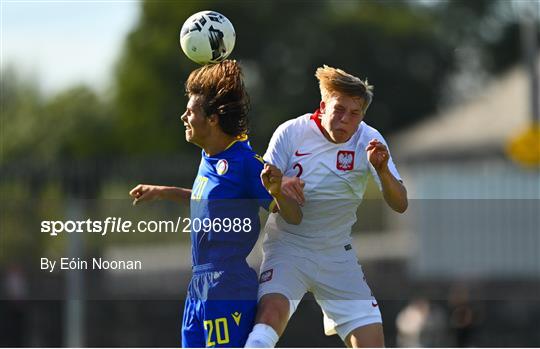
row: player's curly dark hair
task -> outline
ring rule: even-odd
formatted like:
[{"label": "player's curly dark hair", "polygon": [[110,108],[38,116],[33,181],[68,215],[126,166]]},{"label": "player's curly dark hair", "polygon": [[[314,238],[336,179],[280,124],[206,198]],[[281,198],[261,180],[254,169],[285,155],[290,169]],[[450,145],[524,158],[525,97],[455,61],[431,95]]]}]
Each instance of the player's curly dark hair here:
[{"label": "player's curly dark hair", "polygon": [[225,60],[216,64],[206,65],[195,70],[189,76],[185,86],[187,95],[199,95],[203,96],[203,109],[207,115],[217,114],[219,125],[224,133],[234,136],[239,136],[248,133],[248,115],[250,107],[249,95],[245,89],[242,71],[238,63],[234,60]]}]

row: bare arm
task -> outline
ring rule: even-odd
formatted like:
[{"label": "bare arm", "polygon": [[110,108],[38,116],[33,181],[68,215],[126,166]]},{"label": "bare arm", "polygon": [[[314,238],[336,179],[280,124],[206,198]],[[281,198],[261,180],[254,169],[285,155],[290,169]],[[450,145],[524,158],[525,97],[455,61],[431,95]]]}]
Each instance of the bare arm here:
[{"label": "bare arm", "polygon": [[303,214],[300,207],[296,201],[281,193],[273,196],[279,210],[279,213],[287,223],[297,225],[301,223],[303,216]]},{"label": "bare arm", "polygon": [[299,205],[295,200],[283,194],[281,189],[282,175],[281,171],[276,167],[266,163],[263,170],[261,173],[261,178],[264,186],[273,197],[279,210],[279,213],[287,223],[297,225],[301,223],[303,215]]},{"label": "bare arm", "polygon": [[191,196],[191,189],[182,188],[176,187],[139,184],[129,192],[129,195],[134,198],[133,205],[136,205],[141,202],[157,200],[167,200],[171,201],[176,202],[188,201]]},{"label": "bare arm", "polygon": [[401,213],[405,212],[408,206],[407,192],[405,186],[393,176],[388,167],[389,153],[387,147],[382,143],[375,139],[372,139],[366,148],[368,155],[368,159],[375,169],[381,182],[383,196],[387,204],[395,211]]},{"label": "bare arm", "polygon": [[387,204],[395,211],[400,213],[404,213],[408,206],[407,192],[405,186],[398,180],[393,176],[391,172],[387,169],[388,170],[377,171],[379,177],[381,182],[382,188],[383,196]]}]

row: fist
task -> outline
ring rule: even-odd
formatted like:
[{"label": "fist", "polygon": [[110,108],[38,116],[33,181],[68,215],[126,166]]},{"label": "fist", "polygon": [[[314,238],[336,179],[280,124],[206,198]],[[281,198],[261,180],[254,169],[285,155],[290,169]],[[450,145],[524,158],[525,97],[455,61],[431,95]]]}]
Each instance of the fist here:
[{"label": "fist", "polygon": [[260,175],[263,185],[272,196],[278,196],[281,192],[282,173],[276,166],[266,163]]},{"label": "fist", "polygon": [[389,158],[389,153],[387,147],[382,143],[376,139],[372,139],[366,148],[367,156],[369,161],[377,171],[381,170],[387,167],[387,165]]},{"label": "fist", "polygon": [[282,181],[282,192],[287,196],[294,199],[300,206],[304,206],[305,200],[303,189],[305,185],[304,181],[297,177],[289,177],[283,176]]}]

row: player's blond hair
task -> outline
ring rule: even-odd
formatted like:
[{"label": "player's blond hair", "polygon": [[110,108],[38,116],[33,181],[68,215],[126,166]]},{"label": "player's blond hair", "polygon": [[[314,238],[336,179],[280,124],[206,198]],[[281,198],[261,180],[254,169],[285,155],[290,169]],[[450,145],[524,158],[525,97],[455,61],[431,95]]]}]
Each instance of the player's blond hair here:
[{"label": "player's blond hair", "polygon": [[324,65],[317,69],[315,75],[319,82],[319,86],[322,100],[326,101],[328,97],[336,93],[344,94],[351,97],[360,97],[364,102],[363,109],[364,115],[373,98],[373,86],[369,85],[367,78],[365,81],[342,70]]},{"label": "player's blond hair", "polygon": [[201,95],[204,97],[203,108],[207,115],[217,114],[219,125],[224,132],[230,135],[237,136],[247,134],[248,130],[248,115],[250,107],[249,96],[245,88],[242,71],[238,63],[234,60],[225,60],[216,64],[205,65],[193,71],[188,78],[186,85],[186,93],[189,95]]}]

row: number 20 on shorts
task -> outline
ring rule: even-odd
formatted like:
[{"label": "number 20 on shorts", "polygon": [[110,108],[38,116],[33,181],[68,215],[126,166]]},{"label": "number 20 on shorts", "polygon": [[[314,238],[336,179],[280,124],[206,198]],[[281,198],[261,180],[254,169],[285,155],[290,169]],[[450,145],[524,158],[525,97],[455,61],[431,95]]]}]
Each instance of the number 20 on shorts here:
[{"label": "number 20 on shorts", "polygon": [[[217,340],[217,344],[225,344],[229,343],[229,334],[227,320],[224,316],[223,318],[218,318],[214,320],[204,320],[204,328],[207,333],[207,346],[210,347],[215,346]],[[215,332],[215,337],[213,336]]]}]

